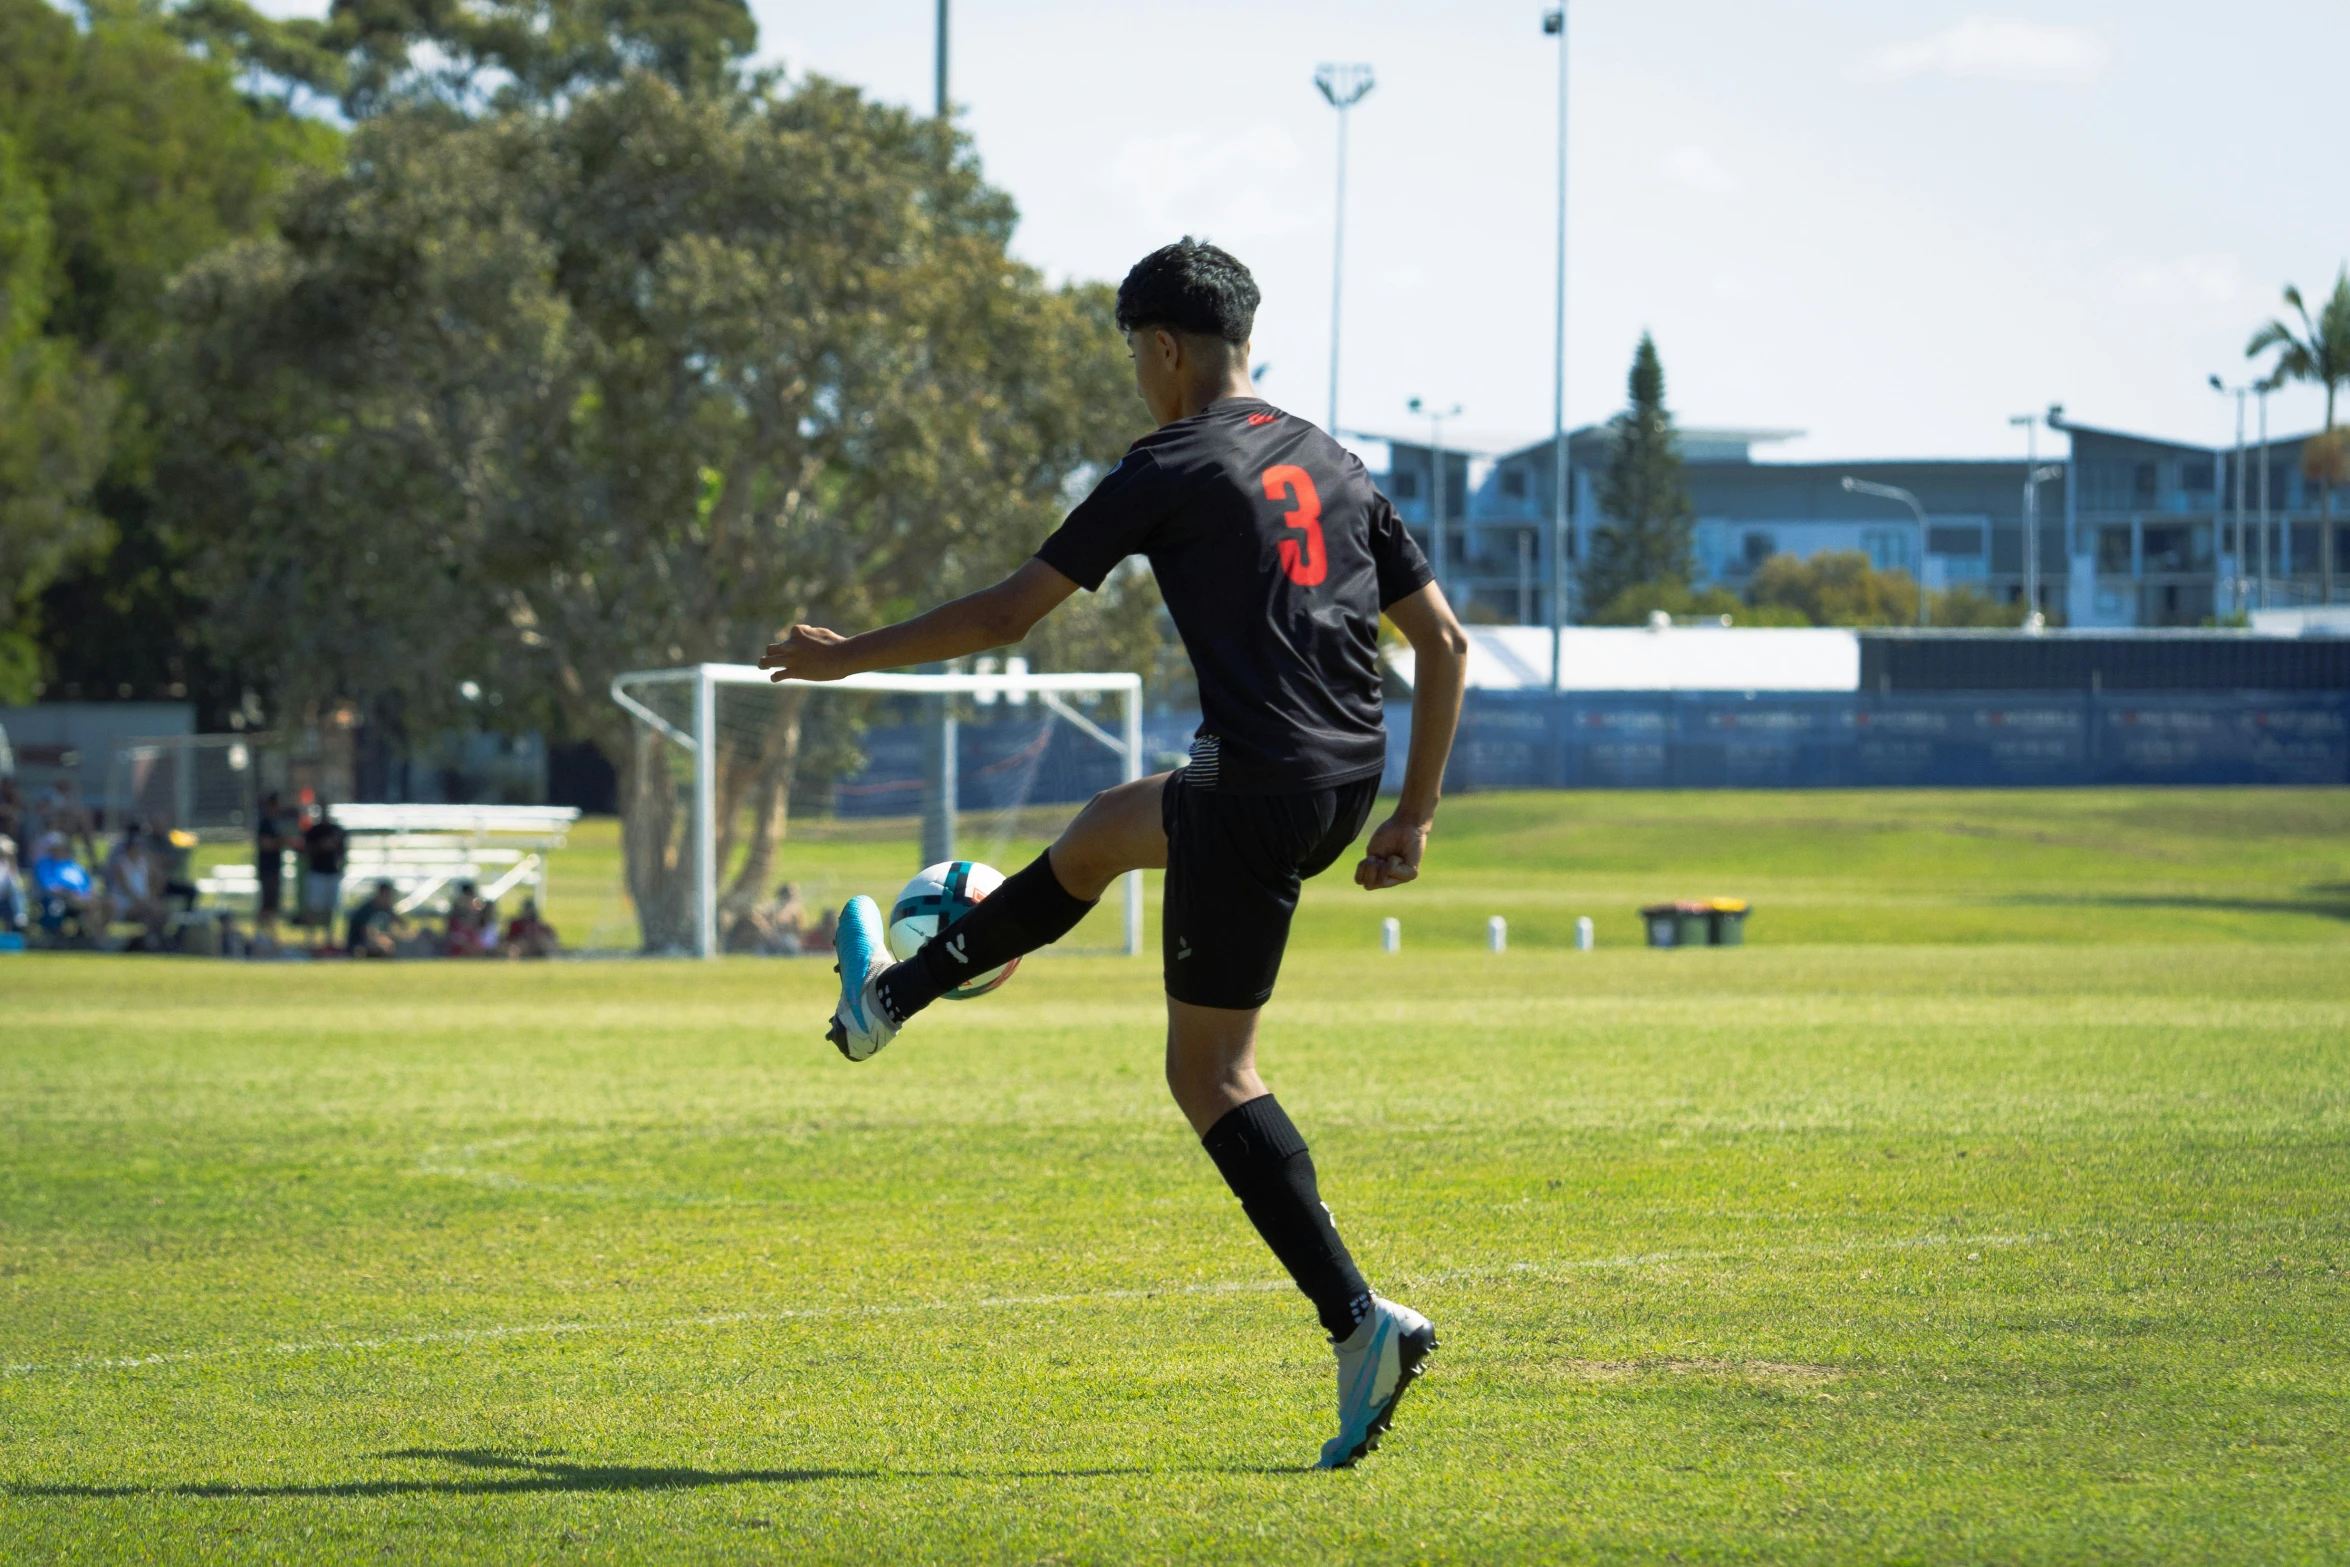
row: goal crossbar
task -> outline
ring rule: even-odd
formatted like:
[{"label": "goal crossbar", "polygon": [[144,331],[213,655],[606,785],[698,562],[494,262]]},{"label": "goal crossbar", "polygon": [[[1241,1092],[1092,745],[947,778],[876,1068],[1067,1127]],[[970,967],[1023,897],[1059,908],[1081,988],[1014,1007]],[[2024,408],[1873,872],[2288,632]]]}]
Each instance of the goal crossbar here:
[{"label": "goal crossbar", "polygon": [[[686,751],[693,759],[694,930],[696,955],[712,959],[720,954],[716,851],[716,692],[721,686],[791,684],[818,689],[937,696],[1037,697],[1046,709],[1119,756],[1123,781],[1134,782],[1143,776],[1142,678],[1135,672],[863,673],[828,682],[773,681],[770,674],[754,665],[706,664],[622,673],[612,680],[608,691],[615,703]],[[684,683],[692,688],[692,729],[683,729],[631,694],[633,688]],[[1139,870],[1123,876],[1124,952],[1140,956],[1143,937],[1143,881]],[[1113,695],[1120,698],[1120,734],[1113,736],[1060,699],[1066,695]]]}]

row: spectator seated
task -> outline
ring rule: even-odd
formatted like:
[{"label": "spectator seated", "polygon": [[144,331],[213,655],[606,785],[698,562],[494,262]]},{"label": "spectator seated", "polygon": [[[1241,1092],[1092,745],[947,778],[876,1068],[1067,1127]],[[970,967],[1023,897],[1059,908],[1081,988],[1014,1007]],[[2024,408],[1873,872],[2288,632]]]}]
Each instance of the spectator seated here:
[{"label": "spectator seated", "polygon": [[155,850],[155,840],[142,824],[135,821],[127,825],[104,865],[108,923],[127,922],[140,926],[140,941],[149,950],[162,950],[172,914],[168,898],[169,866]]},{"label": "spectator seated", "polygon": [[370,897],[351,912],[347,925],[345,947],[353,957],[388,959],[401,956],[408,950],[413,934],[408,922],[397,910],[397,889],[391,881],[378,880]]},{"label": "spectator seated", "polygon": [[519,913],[507,926],[503,947],[509,957],[534,959],[550,957],[560,949],[556,930],[542,919],[536,898],[526,898]]},{"label": "spectator seated", "polygon": [[451,899],[446,924],[444,953],[451,957],[476,957],[495,955],[499,934],[495,905],[484,899],[473,882],[467,881],[459,884]]},{"label": "spectator seated", "polygon": [[64,833],[52,832],[43,837],[33,869],[34,924],[47,940],[93,946],[102,939],[106,928],[106,901],[85,867],[72,857]]}]

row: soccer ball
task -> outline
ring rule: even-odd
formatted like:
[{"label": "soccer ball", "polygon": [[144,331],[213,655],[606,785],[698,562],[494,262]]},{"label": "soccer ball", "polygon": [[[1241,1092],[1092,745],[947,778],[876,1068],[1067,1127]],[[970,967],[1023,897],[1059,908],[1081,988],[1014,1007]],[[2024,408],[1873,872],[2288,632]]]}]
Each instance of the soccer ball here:
[{"label": "soccer ball", "polygon": [[[902,962],[911,959],[919,948],[941,930],[950,927],[1004,882],[1001,873],[986,864],[955,860],[928,866],[907,883],[891,908],[885,940],[893,957]],[[947,1000],[973,999],[999,988],[1018,967],[1018,958],[944,993]]]}]

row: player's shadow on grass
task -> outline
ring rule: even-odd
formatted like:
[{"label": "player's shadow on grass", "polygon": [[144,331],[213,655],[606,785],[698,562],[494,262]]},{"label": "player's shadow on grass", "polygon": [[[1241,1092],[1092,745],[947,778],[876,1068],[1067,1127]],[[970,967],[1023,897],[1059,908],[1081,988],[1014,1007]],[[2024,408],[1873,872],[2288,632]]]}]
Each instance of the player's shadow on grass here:
[{"label": "player's shadow on grass", "polygon": [[[487,1473],[478,1478],[447,1480],[376,1480],[297,1485],[251,1485],[219,1482],[161,1486],[56,1485],[0,1487],[0,1495],[84,1499],[143,1497],[236,1498],[356,1498],[415,1495],[482,1496],[525,1494],[680,1490],[739,1485],[806,1483],[815,1481],[938,1478],[995,1479],[1066,1479],[1132,1476],[1156,1472],[1141,1466],[1056,1470],[942,1470],[816,1469],[710,1470],[687,1467],[577,1464],[553,1455],[513,1456],[485,1450],[404,1449],[376,1455],[383,1459],[439,1461]],[[1260,1468],[1232,1467],[1212,1471],[1228,1473],[1289,1473],[1289,1465]]]},{"label": "player's shadow on grass", "polygon": [[36,1486],[7,1488],[11,1495],[86,1498],[173,1496],[197,1498],[316,1498],[418,1495],[481,1495],[681,1490],[723,1486],[879,1478],[881,1471],[837,1469],[712,1470],[688,1467],[579,1464],[548,1456],[512,1456],[484,1450],[407,1449],[377,1455],[387,1459],[440,1461],[483,1472],[478,1478],[447,1480],[375,1480],[299,1485],[190,1484],[174,1486]]}]

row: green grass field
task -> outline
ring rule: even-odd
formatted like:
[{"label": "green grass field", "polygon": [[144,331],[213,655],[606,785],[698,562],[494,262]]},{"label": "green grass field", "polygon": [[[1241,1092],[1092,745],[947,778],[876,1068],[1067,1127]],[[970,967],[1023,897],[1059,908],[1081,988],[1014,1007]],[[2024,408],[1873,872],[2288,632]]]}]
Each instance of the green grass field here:
[{"label": "green grass field", "polygon": [[[1351,1474],[1309,1472],[1333,1400],[1327,1350],[1161,1090],[1156,962],[1044,956],[987,1001],[935,1010],[873,1064],[850,1068],[816,1037],[830,975],[820,962],[294,965],[60,956],[0,959],[0,1557],[9,1560],[2342,1562],[2350,1550],[2350,791],[2042,794],[1484,796],[1451,802],[1426,884],[1375,899],[1329,880],[1311,889],[1264,1042],[1266,1071],[1315,1145],[1325,1192],[1374,1283],[1437,1318],[1445,1344],[1381,1452]],[[1638,902],[1715,893],[1758,904],[1746,949],[1656,954],[1631,947]],[[882,891],[908,870],[904,841],[817,827],[794,841],[804,875]],[[594,826],[555,868],[559,921],[613,895]],[[1562,950],[1576,913],[1600,921],[1599,953]],[[1512,951],[1479,951],[1491,912],[1512,919]],[[1380,913],[1404,919],[1404,953],[1376,952]]]}]

